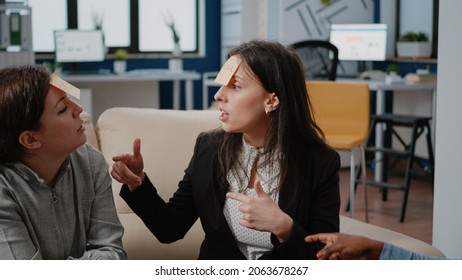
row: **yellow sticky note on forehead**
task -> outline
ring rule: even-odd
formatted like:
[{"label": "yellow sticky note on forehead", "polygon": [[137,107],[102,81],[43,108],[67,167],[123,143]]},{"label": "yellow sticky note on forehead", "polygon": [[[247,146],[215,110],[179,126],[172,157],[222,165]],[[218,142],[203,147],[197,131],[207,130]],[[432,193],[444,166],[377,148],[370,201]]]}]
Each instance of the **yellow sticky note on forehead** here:
[{"label": "yellow sticky note on forehead", "polygon": [[55,70],[51,77],[50,84],[72,96],[78,99],[80,99],[80,89],[70,84],[61,78]]},{"label": "yellow sticky note on forehead", "polygon": [[239,57],[235,56],[231,56],[225,63],[223,66],[215,79],[215,82],[222,85],[227,86],[230,82],[233,76],[237,70],[242,61]]}]

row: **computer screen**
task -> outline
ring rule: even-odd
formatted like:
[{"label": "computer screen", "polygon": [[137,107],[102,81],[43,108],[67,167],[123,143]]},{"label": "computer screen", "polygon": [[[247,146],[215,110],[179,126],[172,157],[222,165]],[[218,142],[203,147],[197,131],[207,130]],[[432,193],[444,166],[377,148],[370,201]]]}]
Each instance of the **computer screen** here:
[{"label": "computer screen", "polygon": [[105,49],[102,30],[57,30],[54,32],[55,48],[55,61],[59,63],[72,62],[97,62],[104,61],[105,57]]},{"label": "computer screen", "polygon": [[339,60],[362,61],[384,61],[386,58],[386,50],[387,28],[386,24],[332,24],[330,30],[330,42],[334,44],[339,50]]}]

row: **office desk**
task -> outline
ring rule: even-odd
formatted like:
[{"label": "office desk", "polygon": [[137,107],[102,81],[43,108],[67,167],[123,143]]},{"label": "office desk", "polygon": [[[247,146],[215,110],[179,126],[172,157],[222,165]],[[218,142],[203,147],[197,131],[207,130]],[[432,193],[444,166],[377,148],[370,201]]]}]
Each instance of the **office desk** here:
[{"label": "office desk", "polygon": [[[385,92],[388,91],[392,92],[397,91],[432,91],[432,107],[431,111],[432,119],[432,132],[431,134],[433,147],[435,144],[435,135],[436,113],[436,82],[422,83],[406,83],[388,84],[383,81],[358,79],[337,79],[338,81],[355,82],[364,82],[368,83],[370,90],[376,92],[376,114],[385,114]],[[377,151],[376,156],[377,161],[374,176],[376,181],[382,181],[383,177],[383,166],[381,162],[382,157],[382,153],[378,152]],[[382,124],[379,124],[376,129],[375,135],[376,147],[381,148],[384,144],[384,137],[383,133],[384,129]]]},{"label": "office desk", "polygon": [[198,73],[193,71],[173,72],[162,69],[141,69],[139,70],[133,70],[120,75],[114,74],[106,74],[96,75],[86,74],[70,75],[62,74],[63,79],[64,79],[70,83],[120,83],[143,82],[151,81],[155,83],[155,93],[159,94],[158,81],[173,81],[173,109],[180,110],[180,81],[185,81],[186,110],[190,110],[194,109],[193,102],[193,81],[201,79],[201,75]]}]

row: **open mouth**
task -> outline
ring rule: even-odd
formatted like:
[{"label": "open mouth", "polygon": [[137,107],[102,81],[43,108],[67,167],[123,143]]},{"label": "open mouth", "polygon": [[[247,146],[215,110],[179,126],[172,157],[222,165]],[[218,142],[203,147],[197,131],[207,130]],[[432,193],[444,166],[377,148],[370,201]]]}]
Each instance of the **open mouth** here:
[{"label": "open mouth", "polygon": [[85,125],[84,127],[83,122],[78,129],[78,132],[84,132],[85,130]]},{"label": "open mouth", "polygon": [[229,115],[229,113],[221,108],[219,108],[219,109],[221,113],[219,117],[220,121],[225,121]]},{"label": "open mouth", "polygon": [[219,109],[221,113],[221,115],[229,115],[228,112],[221,108],[219,108]]}]

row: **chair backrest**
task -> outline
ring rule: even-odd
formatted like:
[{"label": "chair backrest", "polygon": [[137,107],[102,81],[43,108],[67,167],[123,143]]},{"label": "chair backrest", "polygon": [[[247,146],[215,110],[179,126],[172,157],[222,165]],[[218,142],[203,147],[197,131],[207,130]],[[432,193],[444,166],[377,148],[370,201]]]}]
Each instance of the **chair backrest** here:
[{"label": "chair backrest", "polygon": [[[369,128],[370,110],[370,91],[367,83],[356,83],[328,81],[306,81],[308,94],[311,104],[313,117],[315,121],[325,134],[329,144],[335,148],[342,149],[350,149],[361,144],[366,140]],[[334,143],[329,143],[329,138],[336,138],[341,137],[355,140],[349,144],[354,147],[345,146],[338,146]]]},{"label": "chair backrest", "polygon": [[316,40],[306,40],[308,41],[303,41],[292,44],[292,46],[302,60],[305,73],[305,80],[326,80],[335,81],[337,74],[337,66],[339,61],[338,56],[338,51],[337,47],[328,41]]}]

